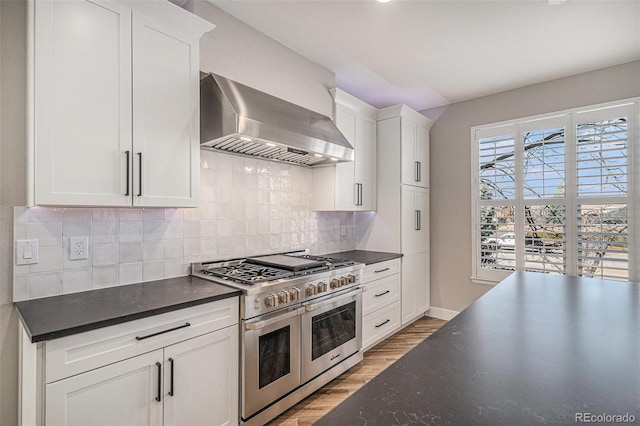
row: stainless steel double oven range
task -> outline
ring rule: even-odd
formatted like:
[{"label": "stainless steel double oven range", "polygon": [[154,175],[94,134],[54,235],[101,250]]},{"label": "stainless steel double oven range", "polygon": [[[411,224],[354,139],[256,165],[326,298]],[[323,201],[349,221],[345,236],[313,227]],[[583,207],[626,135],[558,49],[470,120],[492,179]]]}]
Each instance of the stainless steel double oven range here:
[{"label": "stainless steel double oven range", "polygon": [[361,284],[363,265],[352,261],[308,255],[307,251],[214,262],[192,264],[192,275],[242,289],[241,304],[241,382],[240,417],[244,424],[264,424],[337,376],[362,360],[361,346],[362,290]]}]

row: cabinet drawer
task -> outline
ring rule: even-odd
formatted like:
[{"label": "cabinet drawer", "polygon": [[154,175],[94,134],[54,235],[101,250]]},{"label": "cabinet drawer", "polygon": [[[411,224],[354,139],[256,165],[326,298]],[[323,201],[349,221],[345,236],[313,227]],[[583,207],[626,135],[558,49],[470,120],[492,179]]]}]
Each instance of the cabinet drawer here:
[{"label": "cabinet drawer", "polygon": [[195,306],[124,323],[47,341],[45,348],[46,363],[45,382],[50,383],[77,374],[176,343],[197,336],[230,326],[239,322],[239,303],[237,297],[231,298]]},{"label": "cabinet drawer", "polygon": [[401,258],[396,259],[368,265],[364,268],[363,275],[363,283],[365,283],[392,275],[400,273]]},{"label": "cabinet drawer", "polygon": [[363,350],[366,350],[384,338],[398,330],[401,324],[401,319],[400,302],[399,301],[363,317],[363,325],[362,329],[363,341]]},{"label": "cabinet drawer", "polygon": [[365,290],[363,294],[363,315],[366,315],[394,302],[400,299],[400,274],[396,274],[378,280],[367,283],[363,286]]}]

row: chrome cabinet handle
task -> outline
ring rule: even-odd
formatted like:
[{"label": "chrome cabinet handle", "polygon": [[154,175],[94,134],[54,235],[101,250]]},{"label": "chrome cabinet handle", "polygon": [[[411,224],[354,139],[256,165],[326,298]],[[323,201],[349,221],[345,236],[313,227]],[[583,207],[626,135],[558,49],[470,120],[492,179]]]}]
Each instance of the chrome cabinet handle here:
[{"label": "chrome cabinet handle", "polygon": [[387,290],[379,294],[375,294],[374,296],[376,297],[380,297],[391,292],[389,291],[391,290]]},{"label": "chrome cabinet handle", "polygon": [[419,182],[421,182],[421,163],[420,161],[416,161],[417,165],[417,177],[416,181]]},{"label": "chrome cabinet handle", "polygon": [[416,182],[419,182],[419,163],[420,162],[416,161],[414,163],[414,178]]},{"label": "chrome cabinet handle", "polygon": [[417,210],[417,230],[421,230],[421,210]]},{"label": "chrome cabinet handle", "polygon": [[363,204],[363,184],[359,184],[359,206],[362,206]]},{"label": "chrome cabinet handle", "polygon": [[419,210],[415,210],[415,230],[420,230],[419,221]]},{"label": "chrome cabinet handle", "polygon": [[377,270],[375,270],[374,273],[379,273],[384,272],[390,270],[390,268],[388,267],[383,269]]}]

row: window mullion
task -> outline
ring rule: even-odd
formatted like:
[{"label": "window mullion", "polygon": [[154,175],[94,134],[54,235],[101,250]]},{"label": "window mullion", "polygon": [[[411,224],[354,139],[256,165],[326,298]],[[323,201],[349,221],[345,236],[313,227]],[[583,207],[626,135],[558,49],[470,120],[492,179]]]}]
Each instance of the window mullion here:
[{"label": "window mullion", "polygon": [[636,102],[629,107],[628,139],[629,137],[628,150],[628,157],[630,160],[628,163],[629,186],[628,199],[628,219],[629,223],[628,234],[629,274],[629,281],[640,281],[640,261],[639,257],[640,253],[640,226],[637,224],[640,219],[638,215],[637,210],[640,198],[640,104]]},{"label": "window mullion", "polygon": [[522,133],[522,126],[518,124],[515,127],[514,137],[515,181],[515,193],[514,212],[516,245],[515,246],[516,270],[525,270],[525,246],[524,241],[525,237],[524,232],[525,226],[524,203],[524,137]]},{"label": "window mullion", "polygon": [[566,266],[567,276],[578,276],[578,263],[577,258],[578,254],[577,235],[577,174],[576,170],[577,164],[577,152],[576,125],[575,114],[568,114],[565,127],[565,140],[566,148],[565,152],[566,188],[565,186],[567,204],[566,209],[566,226],[565,230],[566,246]]}]

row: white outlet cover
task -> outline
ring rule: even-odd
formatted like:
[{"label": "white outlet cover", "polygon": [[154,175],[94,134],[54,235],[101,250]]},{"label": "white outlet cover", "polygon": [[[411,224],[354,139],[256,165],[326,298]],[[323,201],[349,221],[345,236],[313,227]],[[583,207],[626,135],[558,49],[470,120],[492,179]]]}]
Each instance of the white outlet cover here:
[{"label": "white outlet cover", "polygon": [[69,242],[69,260],[83,260],[88,258],[88,237],[70,237]]}]

